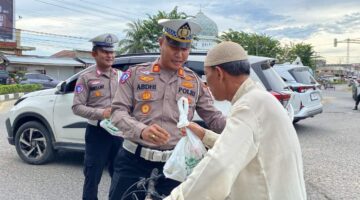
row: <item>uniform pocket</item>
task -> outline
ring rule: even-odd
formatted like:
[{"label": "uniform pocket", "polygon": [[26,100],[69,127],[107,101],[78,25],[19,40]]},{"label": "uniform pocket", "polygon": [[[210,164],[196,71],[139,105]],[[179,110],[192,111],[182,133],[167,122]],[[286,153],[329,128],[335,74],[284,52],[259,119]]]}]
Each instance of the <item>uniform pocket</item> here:
[{"label": "uniform pocket", "polygon": [[[195,99],[194,97],[190,95],[178,94],[176,96],[176,106],[178,101],[181,97],[184,97],[188,99],[189,107],[188,114],[187,112],[188,120],[190,121],[192,120],[194,113],[196,104]],[[175,112],[173,113],[177,116],[173,116],[176,118],[179,118],[180,113],[179,112]],[[178,109],[177,107],[176,109]]]}]

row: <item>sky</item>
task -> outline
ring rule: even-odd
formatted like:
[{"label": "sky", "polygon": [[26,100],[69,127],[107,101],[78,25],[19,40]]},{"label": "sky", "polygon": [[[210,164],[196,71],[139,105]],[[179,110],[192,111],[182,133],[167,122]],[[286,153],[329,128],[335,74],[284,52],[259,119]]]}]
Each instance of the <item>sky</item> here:
[{"label": "sky", "polygon": [[[113,0],[15,0],[16,28],[22,29],[22,46],[35,46],[37,50],[25,53],[30,54],[49,56],[64,49],[78,49],[91,50],[91,43],[87,41],[97,35],[107,32],[115,33],[121,40],[126,36],[124,31],[127,27],[127,23],[140,19],[146,19],[148,15],[153,15],[160,11],[170,12],[176,5],[179,12],[184,12],[190,15],[196,15],[200,10],[218,25],[219,33],[230,29],[252,33],[265,34],[279,40],[283,46],[292,43],[304,43],[313,45],[314,49],[321,58],[325,59],[328,64],[347,64],[347,46],[346,39],[357,40],[357,43],[349,43],[349,63],[360,63],[360,0],[270,0],[234,0],[230,1],[224,0],[184,0],[180,1],[164,0],[133,0],[129,1]],[[341,42],[334,48],[334,38]]]}]

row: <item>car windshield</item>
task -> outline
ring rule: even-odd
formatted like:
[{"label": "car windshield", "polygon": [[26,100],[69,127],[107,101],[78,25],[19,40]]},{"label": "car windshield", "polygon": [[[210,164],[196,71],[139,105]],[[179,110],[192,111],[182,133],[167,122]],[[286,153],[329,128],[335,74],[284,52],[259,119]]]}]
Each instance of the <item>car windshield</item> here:
[{"label": "car windshield", "polygon": [[316,81],[309,71],[306,67],[298,67],[300,68],[296,68],[289,70],[289,71],[295,79],[297,82],[305,84],[316,84]]}]

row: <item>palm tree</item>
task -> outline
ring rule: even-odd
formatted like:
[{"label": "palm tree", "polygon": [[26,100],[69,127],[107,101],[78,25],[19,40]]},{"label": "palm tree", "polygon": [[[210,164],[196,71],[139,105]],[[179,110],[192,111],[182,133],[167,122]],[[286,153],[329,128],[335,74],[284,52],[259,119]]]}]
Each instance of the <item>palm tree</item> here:
[{"label": "palm tree", "polygon": [[173,10],[168,13],[164,11],[160,11],[155,15],[147,15],[148,19],[142,21],[138,20],[134,22],[126,24],[129,28],[123,31],[126,33],[126,38],[120,41],[119,44],[120,50],[120,54],[129,53],[135,53],[154,52],[158,51],[159,47],[158,40],[162,33],[162,27],[158,24],[158,20],[166,18],[169,19],[182,19],[188,16],[183,12],[178,12],[176,6]]},{"label": "palm tree", "polygon": [[151,50],[150,48],[152,45],[147,36],[142,26],[143,22],[139,20],[137,20],[137,21],[129,23],[126,25],[130,28],[124,30],[125,33],[126,31],[126,38],[119,41],[120,54],[129,53],[141,53],[148,52]]}]

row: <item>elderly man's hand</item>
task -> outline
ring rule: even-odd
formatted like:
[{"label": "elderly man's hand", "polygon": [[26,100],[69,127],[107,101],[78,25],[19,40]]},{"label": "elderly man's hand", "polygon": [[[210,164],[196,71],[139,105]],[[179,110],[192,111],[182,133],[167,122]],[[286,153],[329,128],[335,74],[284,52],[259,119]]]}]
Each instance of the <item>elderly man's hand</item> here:
[{"label": "elderly man's hand", "polygon": [[[188,128],[196,135],[201,139],[199,140],[202,140],[205,134],[205,129],[196,123],[192,122],[190,122],[190,124],[186,127]],[[183,131],[182,132],[183,134]]]},{"label": "elderly man's hand", "polygon": [[150,142],[157,145],[162,145],[167,143],[170,137],[170,135],[167,131],[156,124],[152,124],[144,129],[143,130],[141,133],[142,139],[146,141]]},{"label": "elderly man's hand", "polygon": [[103,112],[103,118],[108,119],[111,117],[111,107],[107,107],[109,108],[105,108],[105,110]]}]

